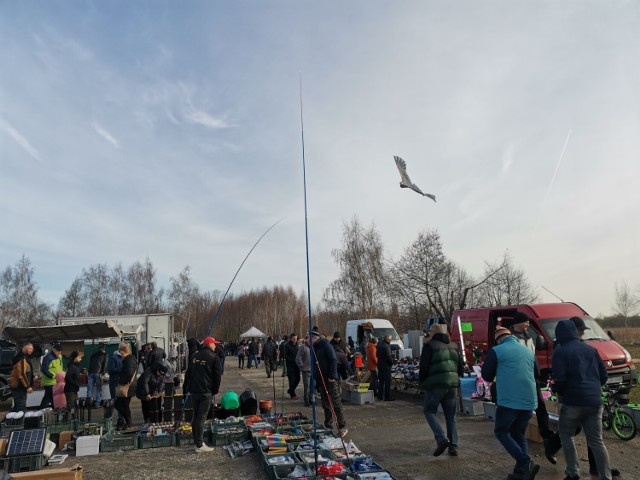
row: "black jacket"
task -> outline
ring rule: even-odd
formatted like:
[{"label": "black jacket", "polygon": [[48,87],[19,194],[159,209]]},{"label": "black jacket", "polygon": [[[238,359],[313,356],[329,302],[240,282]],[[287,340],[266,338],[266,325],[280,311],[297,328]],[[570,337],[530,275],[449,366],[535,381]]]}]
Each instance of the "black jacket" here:
[{"label": "black jacket", "polygon": [[136,358],[132,355],[127,355],[123,360],[122,369],[118,378],[118,383],[122,385],[128,384],[137,371],[137,362]]},{"label": "black jacket", "polygon": [[251,341],[248,345],[248,354],[251,355],[257,355],[259,350],[258,345],[259,344],[255,341]]},{"label": "black jacket", "polygon": [[162,362],[164,354],[164,349],[157,347],[152,350],[146,355],[145,366],[148,367]]},{"label": "black jacket", "polygon": [[185,386],[188,386],[188,391],[193,394],[204,394],[209,393],[215,395],[218,393],[221,381],[221,363],[219,357],[210,348],[205,347],[194,355],[191,359],[191,363],[185,375]]},{"label": "black jacket", "polygon": [[154,370],[149,366],[138,379],[136,389],[136,397],[142,400],[148,395],[154,396],[160,393],[164,392],[164,377],[155,375]]},{"label": "black jacket", "polygon": [[287,367],[297,368],[295,360],[297,354],[298,346],[290,341],[287,342],[284,348],[284,352],[285,360],[287,364]]},{"label": "black jacket", "polygon": [[377,349],[378,369],[390,369],[393,365],[394,361],[390,346],[386,341],[383,340],[378,342]]},{"label": "black jacket", "polygon": [[263,347],[262,356],[265,361],[276,361],[278,352],[276,343],[272,341],[270,342],[266,342]]},{"label": "black jacket", "polygon": [[[326,339],[321,338],[312,346],[315,354],[316,360],[314,363],[314,373],[318,385],[322,385],[322,377],[325,381],[331,379],[338,381],[340,378],[337,372],[337,360],[334,348],[330,344]],[[319,373],[323,374],[321,379]]]},{"label": "black jacket", "polygon": [[103,350],[98,350],[91,355],[89,363],[89,367],[88,374],[95,374],[100,373],[98,374],[104,375],[106,368],[106,354]]},{"label": "black jacket", "polygon": [[336,351],[337,365],[337,371],[339,375],[342,379],[346,379],[352,375],[353,375],[353,371],[350,365],[347,357],[345,353]]},{"label": "black jacket", "polygon": [[78,393],[80,388],[80,384],[79,379],[80,369],[78,363],[73,361],[69,363],[65,377],[65,382],[64,393]]}]

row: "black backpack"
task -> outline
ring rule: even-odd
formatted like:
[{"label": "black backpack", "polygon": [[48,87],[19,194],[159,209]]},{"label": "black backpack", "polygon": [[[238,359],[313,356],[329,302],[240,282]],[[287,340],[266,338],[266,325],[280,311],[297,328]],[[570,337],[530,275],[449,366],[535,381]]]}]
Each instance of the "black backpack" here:
[{"label": "black backpack", "polygon": [[257,413],[258,403],[255,393],[250,389],[248,388],[239,396],[241,416],[254,415]]}]

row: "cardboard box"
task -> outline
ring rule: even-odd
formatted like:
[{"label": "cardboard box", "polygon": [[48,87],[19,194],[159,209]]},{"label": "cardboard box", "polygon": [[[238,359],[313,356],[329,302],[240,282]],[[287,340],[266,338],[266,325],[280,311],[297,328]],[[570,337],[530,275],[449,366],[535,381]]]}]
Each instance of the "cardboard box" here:
[{"label": "cardboard box", "polygon": [[13,478],[17,479],[32,480],[83,480],[83,467],[78,464],[74,465],[76,466],[64,468],[48,469],[30,472],[17,473],[11,474]]},{"label": "cardboard box", "polygon": [[526,433],[527,440],[537,443],[543,443],[543,439],[540,434],[537,422],[535,415],[534,415],[527,426]]},{"label": "cardboard box", "polygon": [[72,438],[74,433],[73,431],[62,431],[64,432],[60,432],[58,440],[58,449],[62,449]]},{"label": "cardboard box", "polygon": [[6,453],[6,450],[8,439],[2,438],[0,438],[0,457],[4,457]]},{"label": "cardboard box", "polygon": [[88,435],[86,436],[82,436],[77,438],[76,443],[76,457],[94,455],[100,454],[99,453],[100,435]]}]

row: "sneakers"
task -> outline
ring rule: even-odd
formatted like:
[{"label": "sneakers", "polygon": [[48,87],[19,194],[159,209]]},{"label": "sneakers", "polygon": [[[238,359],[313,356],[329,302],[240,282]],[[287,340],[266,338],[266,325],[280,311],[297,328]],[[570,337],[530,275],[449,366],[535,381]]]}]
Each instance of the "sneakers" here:
[{"label": "sneakers", "polygon": [[449,445],[449,441],[447,440],[441,441],[443,442],[438,443],[437,447],[434,451],[432,455],[436,457],[441,455],[447,449]]},{"label": "sneakers", "polygon": [[343,438],[347,435],[348,431],[348,429],[344,427],[340,429],[339,429],[338,433],[339,437]]},{"label": "sneakers", "polygon": [[194,451],[197,453],[201,453],[212,452],[215,450],[213,447],[210,447],[203,443],[202,446],[198,447],[195,447]]},{"label": "sneakers", "polygon": [[449,446],[448,453],[451,456],[458,456],[458,453],[456,448],[450,447]]}]

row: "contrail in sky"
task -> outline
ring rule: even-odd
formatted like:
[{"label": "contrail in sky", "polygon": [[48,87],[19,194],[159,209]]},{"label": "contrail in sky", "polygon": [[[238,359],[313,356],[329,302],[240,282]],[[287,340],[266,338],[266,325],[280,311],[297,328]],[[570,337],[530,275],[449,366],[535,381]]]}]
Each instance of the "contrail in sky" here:
[{"label": "contrail in sky", "polygon": [[537,224],[535,229],[537,230],[540,224],[541,219],[546,206],[546,204],[554,183],[561,164],[565,153],[568,142],[572,132],[572,129],[570,129],[565,140],[561,153],[559,158],[554,172],[548,187],[539,213]]}]

